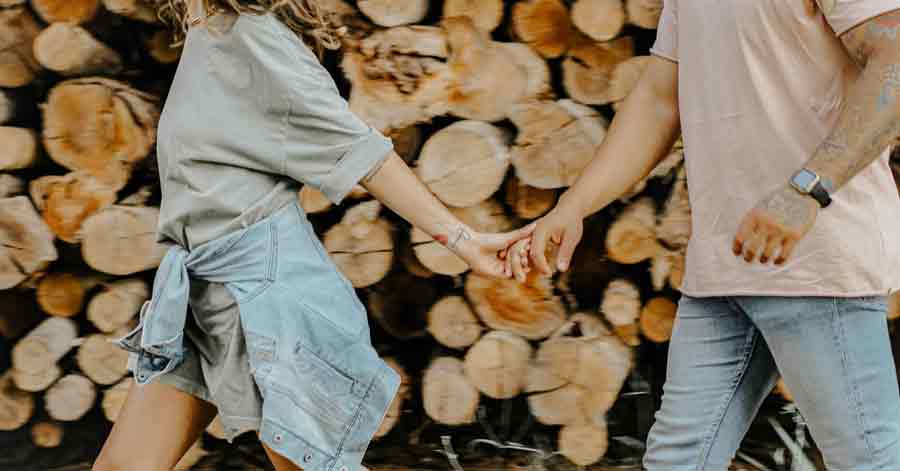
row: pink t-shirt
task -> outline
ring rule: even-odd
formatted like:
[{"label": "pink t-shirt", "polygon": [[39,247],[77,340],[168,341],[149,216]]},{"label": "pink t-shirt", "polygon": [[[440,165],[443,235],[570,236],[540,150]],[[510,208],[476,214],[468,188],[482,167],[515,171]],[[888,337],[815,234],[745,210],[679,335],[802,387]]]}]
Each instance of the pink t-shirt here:
[{"label": "pink t-shirt", "polygon": [[742,217],[758,202],[789,181],[791,175],[804,165],[835,125],[841,103],[860,70],[849,57],[838,36],[869,18],[900,8],[900,0],[821,0],[821,9],[804,0],[666,0],[653,54],[679,62],[679,101],[694,230],[688,247],[683,292],[693,296],[750,295],[819,296],[878,296],[900,288],[900,203],[886,153],[833,195],[833,205],[821,211],[813,230],[797,246],[791,260],[782,266],[750,264],[732,254],[732,242]]}]

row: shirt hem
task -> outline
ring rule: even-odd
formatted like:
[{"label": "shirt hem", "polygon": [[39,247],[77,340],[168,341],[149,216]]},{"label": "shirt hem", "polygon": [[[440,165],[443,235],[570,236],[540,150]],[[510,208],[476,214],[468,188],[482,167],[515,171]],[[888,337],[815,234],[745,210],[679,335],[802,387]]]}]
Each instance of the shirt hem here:
[{"label": "shirt hem", "polygon": [[706,291],[702,290],[698,291],[681,289],[680,292],[685,295],[696,298],[715,297],[747,296],[768,297],[817,297],[840,298],[855,298],[877,296],[888,296],[896,290],[888,289],[880,291],[874,290],[855,291],[851,292],[824,291],[799,291],[793,292],[758,290],[736,290]]},{"label": "shirt hem", "polygon": [[649,52],[653,55],[657,56],[664,59],[677,63],[680,62],[678,58],[671,54],[665,53],[655,48],[651,48]]},{"label": "shirt hem", "polygon": [[854,28],[874,18],[896,11],[900,10],[900,6],[893,4],[888,6],[880,6],[867,11],[862,18],[857,19],[854,21],[850,21],[840,25],[832,25],[835,31],[835,36],[840,36]]}]

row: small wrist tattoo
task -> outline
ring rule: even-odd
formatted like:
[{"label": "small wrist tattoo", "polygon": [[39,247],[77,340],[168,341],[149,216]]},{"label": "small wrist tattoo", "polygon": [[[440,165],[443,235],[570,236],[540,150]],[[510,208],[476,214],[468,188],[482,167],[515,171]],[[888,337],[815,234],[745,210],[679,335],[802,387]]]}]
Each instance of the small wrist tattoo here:
[{"label": "small wrist tattoo", "polygon": [[445,234],[436,234],[433,239],[452,250],[455,250],[462,241],[471,240],[473,237],[465,227],[458,227],[454,232],[451,237]]}]

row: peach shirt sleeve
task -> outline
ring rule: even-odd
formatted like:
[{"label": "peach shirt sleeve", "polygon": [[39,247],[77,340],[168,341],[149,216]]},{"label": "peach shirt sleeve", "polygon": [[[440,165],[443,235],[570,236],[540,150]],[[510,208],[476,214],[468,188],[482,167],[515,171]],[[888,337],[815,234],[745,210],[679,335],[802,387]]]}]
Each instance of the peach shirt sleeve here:
[{"label": "peach shirt sleeve", "polygon": [[678,60],[678,39],[677,16],[677,4],[678,0],[664,0],[664,5],[657,31],[657,35],[656,40],[650,51],[652,54],[677,62]]},{"label": "peach shirt sleeve", "polygon": [[900,9],[900,0],[816,0],[826,19],[836,34],[840,35],[868,20],[875,17],[894,10]]}]

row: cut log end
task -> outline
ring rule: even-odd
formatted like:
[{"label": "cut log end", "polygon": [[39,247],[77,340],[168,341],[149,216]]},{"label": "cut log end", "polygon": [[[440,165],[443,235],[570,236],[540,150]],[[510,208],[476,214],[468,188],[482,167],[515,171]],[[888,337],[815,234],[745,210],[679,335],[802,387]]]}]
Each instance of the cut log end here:
[{"label": "cut log end", "polygon": [[17,6],[0,10],[0,87],[19,87],[27,85],[34,80],[40,67],[33,54],[33,41],[40,31],[40,27],[35,20],[30,11],[22,6]]},{"label": "cut log end", "polygon": [[643,308],[641,312],[640,323],[642,332],[645,337],[654,342],[659,343],[667,342],[671,337],[677,310],[677,306],[674,302],[667,298],[658,297],[650,300]]},{"label": "cut log end", "polygon": [[61,22],[53,24],[41,32],[34,41],[34,51],[37,61],[46,68],[67,76],[71,76],[91,74],[116,74],[122,69],[122,60],[118,53],[96,39],[86,30],[72,23]]},{"label": "cut log end", "polygon": [[143,304],[149,297],[150,292],[146,282],[137,278],[118,280],[103,286],[103,290],[92,298],[87,308],[87,317],[101,332],[110,333],[126,325],[139,311]]},{"label": "cut log end", "polygon": [[504,7],[502,0],[445,0],[444,5],[443,14],[444,18],[448,18],[460,16],[464,16],[472,19],[476,27],[485,31],[492,31],[499,26],[502,20]]},{"label": "cut log end", "polygon": [[61,317],[52,317],[44,320],[23,338],[17,342],[12,351],[12,363],[14,368],[24,373],[33,374],[43,371],[51,367],[72,348],[77,334],[77,325],[73,320]]},{"label": "cut log end", "polygon": [[116,420],[128,394],[129,390],[133,383],[133,379],[129,377],[122,380],[115,385],[103,391],[103,397],[101,403],[101,407],[107,420],[114,423]]},{"label": "cut log end", "polygon": [[433,360],[424,373],[422,395],[426,414],[439,423],[450,425],[461,425],[474,422],[476,413],[480,398],[478,390],[469,382],[465,375],[463,362],[455,358],[449,357],[441,357]]},{"label": "cut log end", "polygon": [[473,274],[468,276],[465,286],[466,294],[474,306],[477,313],[484,322],[493,329],[509,331],[528,339],[538,339],[547,337],[564,323],[566,312],[561,300],[555,295],[550,280],[532,271],[525,283],[520,283],[515,280],[495,279]]},{"label": "cut log end", "polygon": [[633,203],[623,211],[610,228],[606,240],[607,253],[610,259],[619,263],[630,264],[638,263],[651,258],[663,249],[657,240],[656,207],[654,201],[648,197],[644,197]]},{"label": "cut log end", "polygon": [[61,444],[64,434],[64,430],[61,424],[53,422],[38,422],[32,426],[31,431],[32,440],[35,445],[41,448],[55,448]]},{"label": "cut log end", "polygon": [[531,355],[531,347],[524,339],[508,332],[498,331],[493,331],[484,336],[473,346],[466,353],[464,364],[465,373],[470,383],[487,396],[496,399],[506,399],[511,398],[519,394],[525,386],[527,369]]},{"label": "cut log end", "polygon": [[103,334],[95,334],[87,337],[78,349],[76,360],[80,370],[95,383],[102,385],[110,385],[120,380],[127,373],[128,353],[113,343]]},{"label": "cut log end", "polygon": [[380,205],[376,200],[355,206],[348,211],[341,223],[332,227],[324,236],[324,245],[337,266],[356,288],[368,287],[384,279],[392,267],[394,258],[394,245],[392,225],[386,220],[377,216]]},{"label": "cut log end", "polygon": [[568,425],[563,427],[560,431],[558,440],[560,453],[574,463],[580,466],[587,466],[597,462],[605,455],[608,447],[608,434],[605,422],[601,427],[593,423],[582,423],[584,424]]},{"label": "cut log end", "polygon": [[608,41],[618,36],[626,23],[626,12],[622,0],[577,0],[572,7],[571,14],[574,26],[596,41]]},{"label": "cut log end", "polygon": [[361,12],[371,19],[374,23],[380,26],[391,27],[416,23],[424,19],[428,12],[429,4],[429,0],[358,0],[357,5]]},{"label": "cut log end", "polygon": [[35,405],[33,397],[31,393],[16,389],[11,376],[8,372],[0,377],[0,431],[8,431],[15,430],[26,424],[33,414]]},{"label": "cut log end", "polygon": [[514,34],[521,40],[537,50],[543,57],[550,58],[560,57],[568,48],[573,36],[573,27],[568,9],[561,0],[526,0],[514,4],[512,12],[512,25]]},{"label": "cut log end", "polygon": [[435,303],[428,314],[428,330],[438,342],[450,348],[458,349],[468,347],[475,343],[481,335],[483,329],[477,318],[464,298],[459,296],[448,296]]},{"label": "cut log end", "polygon": [[114,275],[129,275],[157,267],[165,254],[165,247],[156,241],[156,228],[159,217],[159,209],[154,207],[133,207],[118,205],[113,205],[89,217],[83,222],[81,232],[81,251],[84,261],[95,270]]},{"label": "cut log end", "polygon": [[100,6],[100,0],[31,0],[32,6],[41,18],[48,23],[62,22],[73,23],[77,24],[86,22],[94,18],[98,11]]},{"label": "cut log end", "polygon": [[70,374],[63,377],[47,390],[44,397],[45,407],[50,417],[60,421],[75,421],[80,419],[92,408],[96,395],[96,386],[87,378],[77,374]]}]

